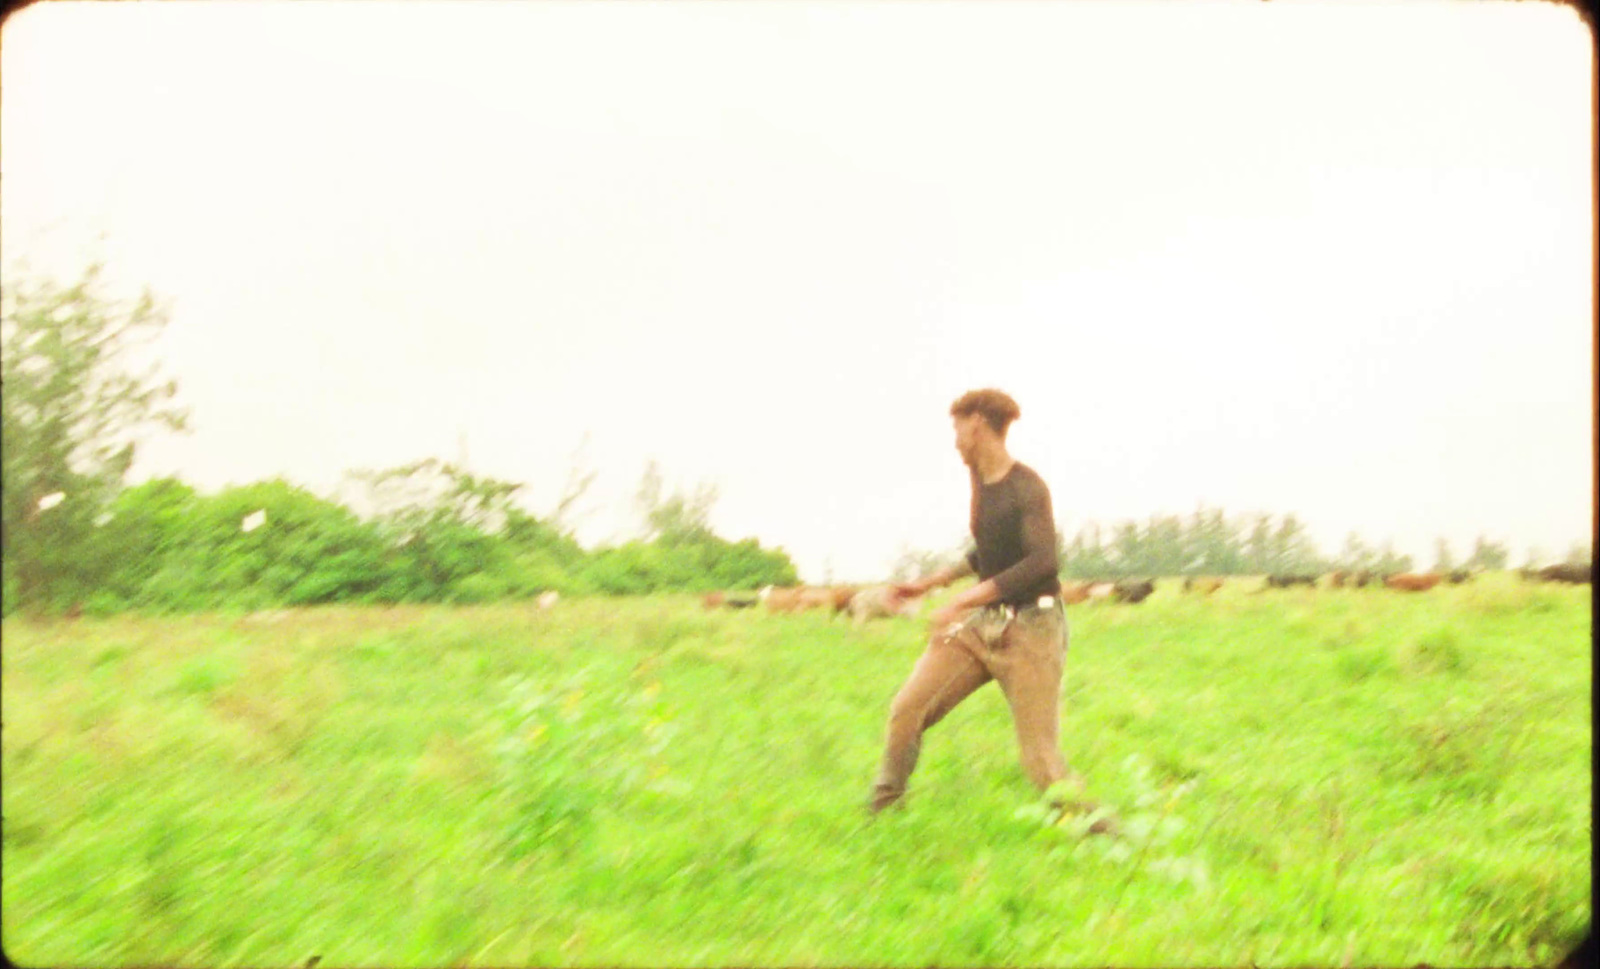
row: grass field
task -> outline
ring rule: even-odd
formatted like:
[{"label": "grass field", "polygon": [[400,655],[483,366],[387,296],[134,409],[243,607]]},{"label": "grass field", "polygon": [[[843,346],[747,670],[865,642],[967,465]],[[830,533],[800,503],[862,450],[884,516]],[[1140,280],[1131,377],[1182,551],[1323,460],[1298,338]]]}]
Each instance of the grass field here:
[{"label": "grass field", "polygon": [[1532,585],[1499,573],[1416,596],[1379,589],[1252,592],[1238,581],[1207,600],[1184,596],[1171,581],[1144,604],[1072,606],[1062,731],[1065,755],[1129,827],[1125,841],[1078,837],[1073,819],[1052,820],[1023,776],[1004,698],[988,685],[929,733],[905,809],[868,822],[864,809],[890,699],[923,646],[923,625],[896,619],[858,630],[816,614],[704,613],[692,598],[564,601],[545,614],[526,606],[315,609],[288,614],[5,624],[3,658],[4,950],[23,965],[114,964],[382,966],[511,965],[1499,965],[1554,961],[1577,941],[1591,917],[1590,587]]}]

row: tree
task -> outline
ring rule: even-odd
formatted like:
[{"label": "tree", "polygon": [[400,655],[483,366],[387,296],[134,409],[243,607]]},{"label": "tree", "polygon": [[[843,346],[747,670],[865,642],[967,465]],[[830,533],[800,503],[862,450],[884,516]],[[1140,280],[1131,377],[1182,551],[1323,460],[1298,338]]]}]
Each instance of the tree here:
[{"label": "tree", "polygon": [[1381,575],[1387,575],[1410,572],[1413,566],[1413,560],[1411,556],[1397,554],[1392,546],[1392,542],[1386,542],[1372,569]]},{"label": "tree", "polygon": [[1082,579],[1099,579],[1122,574],[1117,570],[1122,567],[1120,562],[1114,562],[1116,551],[1104,545],[1100,526],[1094,522],[1087,522],[1067,546],[1063,570],[1066,575]]},{"label": "tree", "polygon": [[1274,569],[1282,573],[1303,573],[1317,571],[1320,567],[1320,554],[1307,533],[1304,525],[1292,513],[1284,516],[1277,529],[1273,532],[1269,544],[1269,558]]},{"label": "tree", "polygon": [[1202,507],[1197,509],[1192,521],[1191,529],[1195,536],[1194,555],[1189,564],[1195,574],[1237,574],[1246,570],[1238,527],[1228,522],[1221,508],[1208,510]]},{"label": "tree", "polygon": [[1146,526],[1143,543],[1144,547],[1140,571],[1146,574],[1159,575],[1179,575],[1185,567],[1184,529],[1181,520],[1174,516],[1153,515]]},{"label": "tree", "polygon": [[1356,532],[1352,531],[1347,536],[1337,561],[1340,568],[1349,571],[1371,570],[1376,563],[1376,555],[1363,541]]},{"label": "tree", "polygon": [[574,511],[576,505],[588,491],[597,476],[597,471],[585,470],[582,461],[582,452],[589,439],[586,433],[574,455],[566,484],[554,509],[548,518],[550,525],[562,534],[571,537],[575,535],[576,520],[579,516]]},{"label": "tree", "polygon": [[1483,535],[1476,538],[1472,553],[1465,564],[1466,568],[1498,571],[1507,568],[1509,560],[1509,552],[1505,545],[1488,541]]},{"label": "tree", "polygon": [[506,542],[493,540],[513,522],[521,524],[512,498],[524,485],[471,474],[453,464],[430,458],[382,471],[355,470],[346,477],[366,485],[367,503],[395,557],[405,564],[397,573],[421,580],[403,590],[388,590],[398,598],[432,600],[450,594],[452,587],[475,574],[506,572],[511,550]]},{"label": "tree", "polygon": [[1249,535],[1245,543],[1244,556],[1246,568],[1253,574],[1268,574],[1274,572],[1273,549],[1273,538],[1271,526],[1271,516],[1266,514],[1256,514]]},{"label": "tree", "polygon": [[1453,556],[1450,551],[1448,541],[1441,536],[1436,542],[1435,562],[1432,571],[1439,573],[1451,573],[1456,568]]},{"label": "tree", "polygon": [[710,512],[718,497],[718,490],[714,484],[702,483],[691,496],[678,492],[663,498],[663,479],[657,463],[653,460],[648,463],[634,500],[644,520],[644,541],[657,542],[668,547],[702,541],[712,536],[709,520]]},{"label": "tree", "polygon": [[131,305],[108,297],[101,278],[104,266],[93,262],[77,282],[64,287],[51,280],[27,280],[7,287],[0,296],[0,431],[4,444],[0,467],[0,547],[7,573],[14,573],[19,606],[31,607],[87,594],[111,563],[90,554],[97,523],[122,485],[135,456],[138,431],[153,424],[177,431],[187,430],[187,413],[171,404],[177,393],[176,381],[159,381],[159,363],[134,373],[128,370],[130,352],[160,335],[169,317],[147,288]]}]

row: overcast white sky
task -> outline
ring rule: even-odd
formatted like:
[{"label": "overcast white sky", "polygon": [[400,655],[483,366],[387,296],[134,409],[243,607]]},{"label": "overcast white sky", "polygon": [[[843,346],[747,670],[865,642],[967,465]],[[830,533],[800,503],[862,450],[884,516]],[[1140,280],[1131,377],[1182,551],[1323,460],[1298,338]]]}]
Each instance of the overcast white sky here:
[{"label": "overcast white sky", "polygon": [[1431,562],[1436,535],[1465,551],[1477,533],[1556,556],[1592,531],[1593,206],[1588,33],[1573,11],[1552,4],[1477,2],[570,2],[456,3],[42,3],[6,20],[0,43],[0,238],[6,262],[70,277],[95,253],[126,293],[148,284],[174,307],[161,353],[193,414],[194,434],[149,443],[134,478],[174,473],[206,489],[279,475],[327,492],[343,470],[455,455],[464,428],[475,470],[527,483],[531,509],[553,505],[584,432],[598,479],[582,536],[592,543],[634,527],[630,496],[652,456],[675,486],[718,483],[717,531],[786,547],[808,580],[878,578],[903,546],[950,547],[966,530],[967,477],[953,450],[947,406],[967,388],[999,385],[1022,404],[1011,451],[1046,477],[1062,528],[1209,506],[1299,514],[1329,553],[1352,528]]}]

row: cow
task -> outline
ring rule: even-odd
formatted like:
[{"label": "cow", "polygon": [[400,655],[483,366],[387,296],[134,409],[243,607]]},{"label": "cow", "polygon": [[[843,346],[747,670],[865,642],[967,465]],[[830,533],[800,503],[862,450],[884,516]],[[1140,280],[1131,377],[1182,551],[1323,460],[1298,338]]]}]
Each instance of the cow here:
[{"label": "cow", "polygon": [[1061,599],[1064,604],[1069,605],[1079,604],[1087,600],[1089,596],[1089,591],[1093,583],[1087,582],[1075,582],[1071,583],[1063,583],[1061,590]]},{"label": "cow", "polygon": [[1399,573],[1387,577],[1383,582],[1387,587],[1402,591],[1420,592],[1429,590],[1439,583],[1443,577],[1437,573],[1414,574],[1410,573]]},{"label": "cow", "polygon": [[1461,584],[1468,581],[1472,577],[1472,573],[1464,568],[1450,571],[1446,578],[1450,584]]},{"label": "cow", "polygon": [[1267,587],[1274,588],[1288,588],[1295,585],[1304,585],[1315,588],[1318,576],[1310,574],[1284,574],[1267,576]]},{"label": "cow", "polygon": [[846,612],[849,607],[850,602],[858,591],[860,591],[858,587],[850,586],[836,586],[830,590],[832,597],[832,605],[835,615]]},{"label": "cow", "polygon": [[779,588],[769,585],[761,590],[760,598],[770,613],[788,613],[796,611],[800,602],[800,588]]},{"label": "cow", "polygon": [[921,597],[903,597],[896,595],[892,586],[878,585],[861,589],[850,599],[849,610],[854,624],[858,626],[872,619],[915,615]]},{"label": "cow", "polygon": [[1551,565],[1538,570],[1536,574],[1541,581],[1575,584],[1588,584],[1592,582],[1592,573],[1593,569],[1592,564],[1586,565],[1564,564]]},{"label": "cow", "polygon": [[1101,582],[1097,583],[1093,583],[1087,588],[1086,593],[1088,599],[1095,600],[1104,600],[1108,598],[1113,594],[1115,587],[1115,583],[1107,582]]},{"label": "cow", "polygon": [[1336,570],[1328,574],[1329,588],[1340,588],[1344,587],[1347,577],[1347,573],[1342,570]]},{"label": "cow", "polygon": [[832,609],[834,600],[833,589],[820,587],[802,587],[797,591],[796,611],[807,611],[813,609]]},{"label": "cow", "polygon": [[739,596],[729,595],[724,598],[723,603],[727,608],[738,610],[755,607],[760,604],[761,600],[759,596],[755,595],[747,595]]},{"label": "cow", "polygon": [[703,608],[709,611],[714,610],[722,606],[725,601],[725,597],[722,592],[714,591],[705,595],[702,600]]},{"label": "cow", "polygon": [[1148,579],[1142,580],[1130,580],[1121,580],[1114,584],[1113,595],[1118,601],[1136,604],[1142,601],[1154,592],[1154,582]]},{"label": "cow", "polygon": [[1219,578],[1200,578],[1190,577],[1185,579],[1184,586],[1184,591],[1188,592],[1193,591],[1205,595],[1210,595],[1222,587],[1224,581]]}]

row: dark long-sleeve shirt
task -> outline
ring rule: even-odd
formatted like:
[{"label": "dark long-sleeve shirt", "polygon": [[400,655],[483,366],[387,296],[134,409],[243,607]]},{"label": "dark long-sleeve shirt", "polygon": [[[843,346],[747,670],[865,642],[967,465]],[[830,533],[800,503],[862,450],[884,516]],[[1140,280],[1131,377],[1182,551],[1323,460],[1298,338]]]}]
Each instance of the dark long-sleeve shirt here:
[{"label": "dark long-sleeve shirt", "polygon": [[1022,606],[1042,596],[1060,594],[1053,513],[1049,489],[1035,470],[1015,461],[1006,476],[994,484],[984,484],[975,471],[972,475],[971,531],[977,547],[966,557],[981,581],[993,578],[1003,602]]}]

